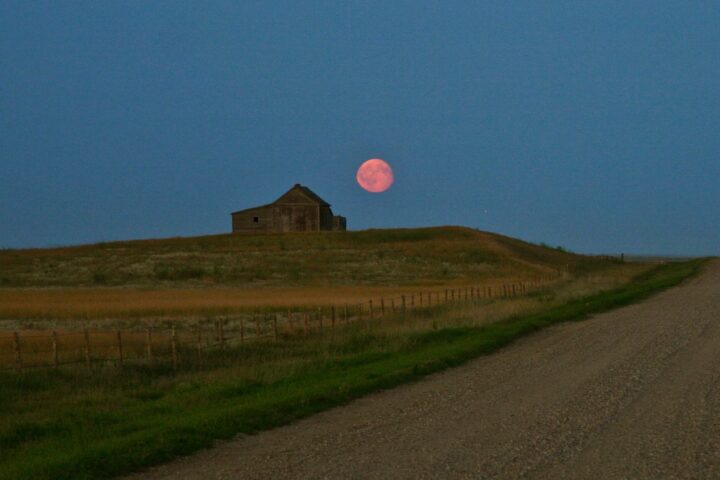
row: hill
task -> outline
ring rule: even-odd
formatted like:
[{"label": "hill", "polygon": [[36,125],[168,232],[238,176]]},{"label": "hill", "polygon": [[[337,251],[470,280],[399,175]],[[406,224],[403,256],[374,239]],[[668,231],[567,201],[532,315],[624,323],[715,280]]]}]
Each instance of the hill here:
[{"label": "hill", "polygon": [[573,254],[490,233],[459,227],[430,228],[273,235],[226,235],[117,242],[50,249],[0,251],[0,319],[12,321],[6,328],[14,328],[16,320],[59,319],[193,318],[235,314],[249,310],[352,304],[382,297],[388,298],[425,291],[439,291],[452,286],[493,285],[516,281],[557,279],[559,273],[579,274],[600,269],[610,264],[609,260]]},{"label": "hill", "polygon": [[116,242],[48,249],[6,250],[0,252],[0,287],[84,287],[103,286],[185,288],[220,286],[245,287],[351,286],[356,285],[391,286],[470,282],[489,278],[540,275],[555,271],[590,267],[600,261],[595,258],[576,255],[491,233],[460,227],[437,227],[430,228],[264,235],[225,235]]}]

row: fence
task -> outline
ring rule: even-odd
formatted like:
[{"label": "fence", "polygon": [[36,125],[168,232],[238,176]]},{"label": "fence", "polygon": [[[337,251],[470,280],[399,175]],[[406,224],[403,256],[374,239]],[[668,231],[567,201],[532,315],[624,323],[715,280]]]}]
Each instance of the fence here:
[{"label": "fence", "polygon": [[288,335],[306,334],[312,331],[338,327],[349,323],[368,320],[379,320],[391,314],[452,303],[519,296],[542,287],[547,282],[518,282],[492,286],[473,286],[430,291],[390,298],[383,297],[352,305],[332,306],[294,311],[288,310],[271,313],[249,314],[200,322],[190,327],[179,328],[174,321],[165,327],[149,327],[131,330],[31,331],[0,333],[0,370],[14,370],[18,372],[33,368],[57,368],[67,365],[83,365],[89,369],[99,365],[115,364],[120,367],[129,362],[170,362],[176,371],[180,360],[200,362],[209,351],[224,351],[227,346],[262,340],[277,340]]}]

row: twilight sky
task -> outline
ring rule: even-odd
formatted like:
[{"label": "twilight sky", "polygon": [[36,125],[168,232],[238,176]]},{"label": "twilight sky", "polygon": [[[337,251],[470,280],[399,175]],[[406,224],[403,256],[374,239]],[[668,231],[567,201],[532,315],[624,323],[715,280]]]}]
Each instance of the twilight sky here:
[{"label": "twilight sky", "polygon": [[[192,1],[7,1],[0,2],[0,247],[42,246],[109,240],[228,232],[231,211],[272,201],[298,182],[310,187],[348,218],[349,229],[459,224],[586,252],[720,254],[720,4],[716,1],[368,1]],[[386,159],[395,171],[395,185],[382,195],[365,192],[355,182],[356,167],[373,156]]]}]

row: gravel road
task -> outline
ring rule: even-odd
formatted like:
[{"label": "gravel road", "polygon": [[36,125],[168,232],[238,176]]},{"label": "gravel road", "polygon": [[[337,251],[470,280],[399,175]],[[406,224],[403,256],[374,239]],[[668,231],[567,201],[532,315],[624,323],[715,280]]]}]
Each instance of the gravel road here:
[{"label": "gravel road", "polygon": [[185,479],[378,478],[619,479],[720,478],[720,261],[715,261],[698,277],[642,303],[597,316],[584,322],[559,325],[525,338],[496,353],[415,383],[369,396],[345,406],[328,411],[289,426],[223,443],[211,449],[138,474],[131,479]]}]

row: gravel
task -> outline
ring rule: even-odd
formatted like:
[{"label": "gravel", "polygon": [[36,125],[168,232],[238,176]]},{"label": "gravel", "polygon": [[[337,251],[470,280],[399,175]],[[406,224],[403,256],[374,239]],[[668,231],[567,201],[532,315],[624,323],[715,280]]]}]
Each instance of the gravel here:
[{"label": "gravel", "polygon": [[354,478],[593,479],[720,478],[720,262],[715,261],[699,277],[641,303],[578,322],[559,325],[520,340],[498,352],[409,385],[375,394],[288,426],[222,443],[211,449],[136,474],[129,479],[204,479]]}]

